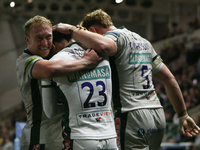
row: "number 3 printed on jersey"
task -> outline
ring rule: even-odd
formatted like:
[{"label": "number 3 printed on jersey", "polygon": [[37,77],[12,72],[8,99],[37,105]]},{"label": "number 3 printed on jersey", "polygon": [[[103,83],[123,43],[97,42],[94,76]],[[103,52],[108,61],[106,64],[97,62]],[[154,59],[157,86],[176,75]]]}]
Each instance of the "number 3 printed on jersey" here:
[{"label": "number 3 printed on jersey", "polygon": [[95,81],[90,82],[86,82],[78,83],[79,85],[79,92],[80,98],[82,105],[82,109],[94,109],[100,107],[107,107],[107,91],[105,83],[102,81]]},{"label": "number 3 printed on jersey", "polygon": [[142,71],[141,69],[142,73],[141,76],[146,79],[147,84],[143,84],[143,89],[148,89],[150,85],[149,86],[150,81],[149,80],[148,75],[145,75],[145,71],[148,71],[148,66],[146,65],[142,65]]}]

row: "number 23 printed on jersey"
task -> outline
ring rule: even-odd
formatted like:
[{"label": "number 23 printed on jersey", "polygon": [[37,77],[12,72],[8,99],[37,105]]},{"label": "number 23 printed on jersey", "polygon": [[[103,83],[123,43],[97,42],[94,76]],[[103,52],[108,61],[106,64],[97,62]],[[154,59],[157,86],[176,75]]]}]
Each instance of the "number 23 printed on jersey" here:
[{"label": "number 23 printed on jersey", "polygon": [[107,95],[106,80],[104,79],[105,80],[100,80],[82,81],[78,81],[77,84],[79,91],[79,95],[82,107],[82,110],[91,109],[96,109],[104,107],[107,107]]}]

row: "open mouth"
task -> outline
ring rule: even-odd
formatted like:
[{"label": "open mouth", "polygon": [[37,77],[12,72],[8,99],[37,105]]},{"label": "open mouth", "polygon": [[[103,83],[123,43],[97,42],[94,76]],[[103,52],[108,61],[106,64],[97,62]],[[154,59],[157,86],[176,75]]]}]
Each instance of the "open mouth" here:
[{"label": "open mouth", "polygon": [[45,51],[49,49],[50,48],[47,47],[43,48],[38,48],[42,51]]}]

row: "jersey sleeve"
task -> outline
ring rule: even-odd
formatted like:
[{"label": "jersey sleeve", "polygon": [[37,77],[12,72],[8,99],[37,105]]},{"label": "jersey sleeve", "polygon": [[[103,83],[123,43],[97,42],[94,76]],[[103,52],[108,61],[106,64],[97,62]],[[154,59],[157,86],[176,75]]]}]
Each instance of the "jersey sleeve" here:
[{"label": "jersey sleeve", "polygon": [[161,70],[161,69],[163,65],[163,61],[159,55],[157,53],[150,42],[148,40],[148,44],[150,45],[152,57],[152,74],[154,74]]},{"label": "jersey sleeve", "polygon": [[37,61],[42,60],[43,60],[43,58],[39,56],[34,55],[32,56],[27,58],[27,60],[25,62],[25,67],[24,65],[25,69],[24,69],[26,73],[27,73],[30,78],[34,78],[32,75],[32,71],[33,67]]},{"label": "jersey sleeve", "polygon": [[151,44],[152,53],[151,51],[152,55],[152,58],[153,56],[152,61],[152,74],[154,74],[161,70],[163,65],[163,60],[161,58],[156,52],[152,45]]},{"label": "jersey sleeve", "polygon": [[124,49],[124,45],[126,45],[126,40],[124,40],[124,38],[123,34],[117,31],[118,30],[112,30],[114,31],[109,31],[104,34],[104,36],[110,38],[116,42],[117,46],[117,50],[118,52],[123,49]]},{"label": "jersey sleeve", "polygon": [[112,39],[116,42],[119,37],[120,37],[120,33],[119,33],[115,31],[109,31],[105,33],[104,36]]},{"label": "jersey sleeve", "polygon": [[152,62],[152,74],[154,74],[160,71],[163,66],[163,63],[161,58],[158,54],[157,56],[155,56]]}]

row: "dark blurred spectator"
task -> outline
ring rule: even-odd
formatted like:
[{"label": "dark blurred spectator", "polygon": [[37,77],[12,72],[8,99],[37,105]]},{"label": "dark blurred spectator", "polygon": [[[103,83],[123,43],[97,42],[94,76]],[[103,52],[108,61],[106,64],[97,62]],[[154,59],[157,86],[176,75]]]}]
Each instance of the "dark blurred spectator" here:
[{"label": "dark blurred spectator", "polygon": [[187,32],[189,33],[193,33],[194,31],[200,27],[200,23],[198,18],[195,18],[195,20],[188,23],[188,28]]},{"label": "dark blurred spectator", "polygon": [[4,138],[4,145],[3,143],[4,147],[3,145],[3,150],[14,150],[14,145],[9,136],[6,134]]},{"label": "dark blurred spectator", "polygon": [[179,27],[177,22],[172,22],[171,29],[170,34],[169,32],[169,37],[173,37],[173,36],[182,34],[183,32],[183,30]]}]

